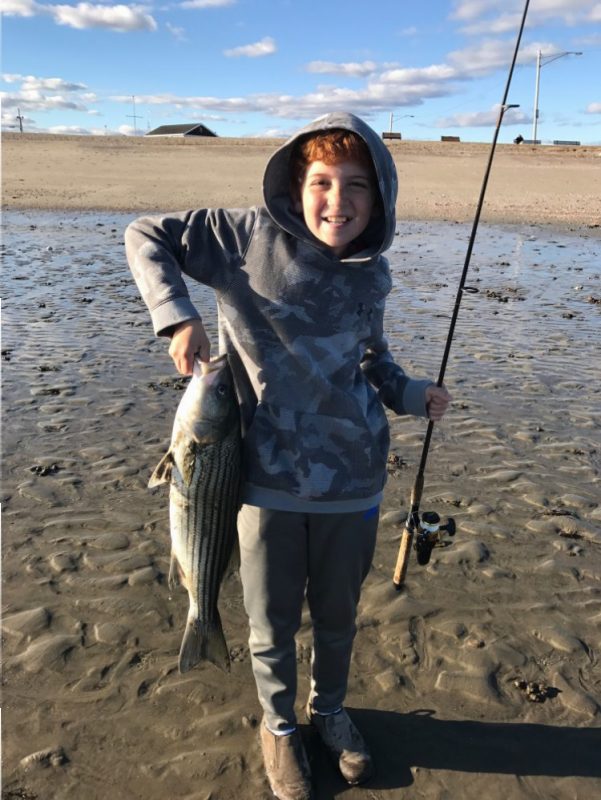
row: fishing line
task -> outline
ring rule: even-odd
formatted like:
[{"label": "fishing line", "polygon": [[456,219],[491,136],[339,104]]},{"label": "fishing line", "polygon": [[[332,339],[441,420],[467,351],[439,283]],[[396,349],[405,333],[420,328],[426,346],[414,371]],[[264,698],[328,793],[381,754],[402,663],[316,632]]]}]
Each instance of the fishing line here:
[{"label": "fishing line", "polygon": [[[435,512],[424,512],[420,518],[419,512],[424,483],[424,475],[434,424],[431,419],[428,424],[419,465],[410,500],[411,505],[402,536],[393,579],[395,589],[400,590],[404,582],[414,535],[417,530],[416,548],[418,563],[424,564],[428,563],[432,549],[441,539],[444,532],[452,536],[455,532],[454,520],[449,520],[446,525],[440,525],[440,516]],[[465,285],[468,272],[497,142],[504,114],[508,109],[520,107],[514,104],[506,104],[528,11],[530,0],[526,0],[519,30],[496,125],[470,236],[462,273],[457,292],[437,383],[438,387],[442,386],[462,298],[465,293],[473,293],[478,290]]]}]

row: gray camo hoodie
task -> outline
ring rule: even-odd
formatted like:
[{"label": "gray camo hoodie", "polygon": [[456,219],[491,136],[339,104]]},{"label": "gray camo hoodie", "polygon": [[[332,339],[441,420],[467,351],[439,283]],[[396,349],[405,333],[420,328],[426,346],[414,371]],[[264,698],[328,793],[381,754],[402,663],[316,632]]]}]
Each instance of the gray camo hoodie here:
[{"label": "gray camo hoodie", "polygon": [[[243,418],[245,473],[244,502],[281,510],[328,512],[366,510],[379,503],[385,481],[389,434],[383,404],[399,414],[426,415],[424,392],[430,381],[410,379],[392,359],[383,332],[384,301],[392,286],[388,264],[382,254],[391,244],[395,230],[396,172],[392,158],[377,134],[357,116],[336,112],[320,118],[304,128],[273,154],[267,165],[263,183],[265,206],[246,209],[206,209],[137,220],[127,228],[125,240],[129,263],[158,335],[169,335],[177,324],[200,316],[190,300],[183,275],[212,287],[216,293],[219,324],[219,349],[229,354]],[[289,189],[289,160],[294,145],[300,136],[329,129],[348,129],[364,139],[372,155],[384,212],[372,220],[351,257],[339,258],[308,231],[302,216],[294,211]]]}]

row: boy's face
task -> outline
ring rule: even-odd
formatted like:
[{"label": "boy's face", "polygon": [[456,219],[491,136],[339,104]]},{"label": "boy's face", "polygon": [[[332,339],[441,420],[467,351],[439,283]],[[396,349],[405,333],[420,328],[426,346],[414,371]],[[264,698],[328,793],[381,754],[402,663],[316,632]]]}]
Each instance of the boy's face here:
[{"label": "boy's face", "polygon": [[342,256],[350,244],[365,230],[371,219],[375,200],[375,192],[370,172],[357,161],[343,161],[332,165],[319,161],[314,161],[309,164],[301,187],[300,200],[297,205],[297,210],[302,211],[306,225],[312,234],[332,249],[335,255]]}]

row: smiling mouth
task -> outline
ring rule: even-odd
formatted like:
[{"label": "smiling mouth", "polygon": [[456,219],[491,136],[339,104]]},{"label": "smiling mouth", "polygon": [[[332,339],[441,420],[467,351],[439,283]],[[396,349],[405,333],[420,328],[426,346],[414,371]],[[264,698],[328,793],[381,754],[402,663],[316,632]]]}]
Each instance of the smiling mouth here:
[{"label": "smiling mouth", "polygon": [[351,221],[351,218],[346,216],[329,216],[323,218],[326,223],[337,225],[346,223]]}]

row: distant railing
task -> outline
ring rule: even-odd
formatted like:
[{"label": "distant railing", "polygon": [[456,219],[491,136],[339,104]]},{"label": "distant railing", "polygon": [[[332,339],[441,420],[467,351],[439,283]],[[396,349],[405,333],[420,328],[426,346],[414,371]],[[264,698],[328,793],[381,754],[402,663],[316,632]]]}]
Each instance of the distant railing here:
[{"label": "distant railing", "polygon": [[382,134],[382,138],[385,139],[392,139],[401,140],[402,138],[401,133],[399,132],[383,132]]},{"label": "distant railing", "polygon": [[441,136],[441,142],[460,142],[460,137],[458,136]]}]

